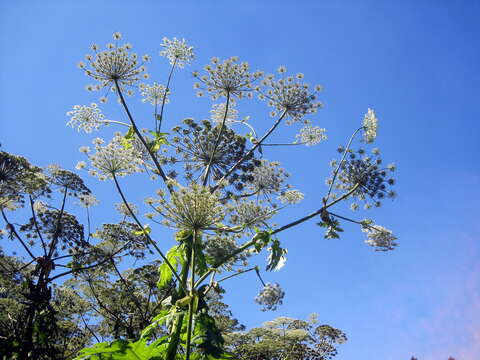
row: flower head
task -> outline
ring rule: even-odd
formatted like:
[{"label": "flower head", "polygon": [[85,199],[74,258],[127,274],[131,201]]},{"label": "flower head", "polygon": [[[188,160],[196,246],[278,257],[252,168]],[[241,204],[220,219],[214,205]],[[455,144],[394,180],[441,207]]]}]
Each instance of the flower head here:
[{"label": "flower head", "polygon": [[124,147],[122,143],[123,136],[117,135],[105,146],[101,146],[103,140],[99,139],[96,141],[95,152],[94,154],[88,155],[92,165],[97,170],[91,170],[90,173],[102,180],[116,176],[123,176],[137,172],[143,172],[141,156],[140,152],[133,147]]},{"label": "flower head", "polygon": [[[211,122],[206,120],[199,124],[190,118],[183,121],[184,126],[178,126],[172,129],[175,134],[171,140],[172,146],[179,156],[164,160],[173,163],[180,161],[184,164],[184,175],[187,180],[192,180],[204,174],[206,167],[212,157],[211,167],[208,180],[218,180],[235,164],[241,159],[245,157],[245,161],[232,172],[228,179],[229,183],[234,186],[237,191],[243,190],[247,181],[251,180],[251,173],[257,160],[253,159],[253,154],[246,156],[247,152],[247,144],[245,138],[236,134],[231,128],[224,128],[220,134],[220,126],[213,126]],[[214,154],[212,155],[219,133],[220,135],[219,142]]]},{"label": "flower head", "polygon": [[[86,59],[89,63],[91,68],[87,70],[87,66],[83,63],[79,63],[79,67],[84,70],[87,75],[100,82],[98,86],[92,86],[90,90],[98,90],[105,87],[110,88],[117,83],[121,88],[124,86],[131,86],[141,79],[142,74],[146,69],[144,65],[138,61],[138,55],[134,53],[130,54],[131,45],[127,43],[121,46],[117,46],[117,41],[113,44],[107,44],[107,49],[103,51],[99,51],[97,44],[90,47],[96,53],[93,55],[86,55]],[[121,39],[119,33],[114,33],[114,39],[117,40]]]},{"label": "flower head", "polygon": [[363,140],[367,143],[372,143],[375,139],[377,135],[378,120],[376,117],[374,110],[369,108],[367,114],[365,114],[363,121],[364,136]]},{"label": "flower head", "polygon": [[295,204],[298,203],[304,199],[304,194],[297,190],[288,190],[279,195],[278,197],[278,201],[279,200],[283,203],[291,204]]},{"label": "flower head", "polygon": [[305,125],[296,136],[298,142],[306,145],[307,146],[311,146],[315,145],[324,140],[326,140],[325,129],[317,126]]},{"label": "flower head", "polygon": [[160,55],[165,57],[170,60],[170,64],[173,65],[174,64],[180,68],[183,68],[185,65],[190,63],[195,57],[192,46],[188,46],[185,41],[185,38],[181,41],[174,37],[172,41],[167,38],[165,36],[161,45],[164,49],[160,51]]},{"label": "flower head", "polygon": [[272,194],[280,192],[282,190],[282,186],[285,180],[289,175],[283,169],[279,167],[279,162],[270,162],[266,160],[261,160],[261,164],[253,169],[252,174],[253,179],[251,181],[248,186],[252,191],[265,194]]},{"label": "flower head", "polygon": [[[377,148],[372,150],[372,156],[365,155],[365,150],[360,149],[355,152],[349,149],[344,159],[339,168],[338,174],[335,180],[334,188],[343,191],[349,191],[355,187],[357,188],[351,195],[359,200],[367,202],[368,198],[372,200],[377,207],[381,205],[381,201],[385,198],[393,198],[396,193],[388,188],[395,184],[395,178],[388,178],[392,171],[381,166],[382,162],[380,156],[380,152]],[[331,165],[336,169],[337,163],[332,161]],[[328,179],[331,184],[333,177]],[[336,170],[332,170],[333,175]],[[342,153],[346,150],[341,149]]]},{"label": "flower head", "polygon": [[75,105],[72,111],[67,112],[67,116],[71,117],[70,121],[66,125],[74,128],[78,123],[78,131],[82,130],[86,133],[91,133],[93,129],[98,130],[100,126],[104,123],[104,116],[101,112],[101,109],[94,103],[92,103],[91,106],[85,106]]},{"label": "flower head", "polygon": [[279,284],[275,284],[267,283],[261,291],[255,298],[255,302],[262,305],[262,311],[273,310],[273,311],[277,309],[277,306],[282,304],[285,293],[281,288]]},{"label": "flower head", "polygon": [[86,195],[82,195],[78,196],[79,201],[77,204],[85,208],[88,208],[93,206],[98,205],[99,201],[98,200],[94,195],[90,194]]},{"label": "flower head", "polygon": [[230,220],[232,224],[237,225],[242,225],[248,228],[252,228],[257,227],[263,224],[263,223],[274,215],[274,213],[270,207],[261,205],[261,202],[251,201],[242,201],[231,204],[232,210],[232,214]]},{"label": "flower head", "polygon": [[238,60],[235,56],[220,63],[217,58],[212,61],[212,65],[207,65],[203,68],[207,71],[207,75],[199,76],[198,72],[194,72],[194,76],[203,84],[211,95],[213,99],[228,95],[241,98],[252,92],[252,82],[264,75],[258,71],[254,73],[249,73],[249,66],[247,62],[238,63]]},{"label": "flower head", "polygon": [[227,110],[226,103],[213,104],[211,112],[211,120],[219,124],[222,124],[224,120],[226,125],[230,125],[237,120],[238,112],[235,108],[235,103],[231,100]]},{"label": "flower head", "polygon": [[[268,99],[268,104],[279,112],[284,113],[290,117],[286,124],[302,121],[304,116],[308,114],[315,113],[322,104],[316,101],[316,96],[309,88],[308,84],[303,84],[297,76],[296,80],[292,77],[282,78],[276,80],[274,75],[269,75],[261,82],[265,89],[260,95],[260,99]],[[283,67],[279,67],[279,73],[282,74],[287,70]],[[276,114],[275,110],[273,113]]]},{"label": "flower head", "polygon": [[154,81],[153,85],[143,84],[140,85],[141,95],[143,97],[142,102],[150,102],[153,106],[161,105],[165,97],[165,105],[169,102],[168,96],[169,94],[169,90],[167,91],[166,87],[160,84],[155,83]]},{"label": "flower head", "polygon": [[367,234],[368,239],[364,241],[369,245],[375,248],[376,251],[384,251],[393,250],[397,244],[395,241],[398,239],[393,235],[392,231],[378,225],[374,225],[364,224],[362,227],[362,231]]},{"label": "flower head", "polygon": [[165,218],[166,224],[175,228],[189,230],[198,230],[207,229],[224,218],[224,209],[219,200],[219,192],[211,193],[209,188],[193,183],[188,187],[179,186],[178,190],[171,193],[169,202],[164,198],[162,192],[155,203],[155,210]]}]

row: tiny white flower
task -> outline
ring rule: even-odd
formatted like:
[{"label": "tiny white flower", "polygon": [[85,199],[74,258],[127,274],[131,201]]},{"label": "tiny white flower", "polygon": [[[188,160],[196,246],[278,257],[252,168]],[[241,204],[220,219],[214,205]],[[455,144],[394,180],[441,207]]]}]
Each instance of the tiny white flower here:
[{"label": "tiny white flower", "polygon": [[87,133],[91,133],[93,129],[97,131],[102,124],[104,117],[100,110],[95,103],[92,103],[91,106],[82,106],[76,105],[72,111],[67,112],[67,116],[70,116],[71,118],[67,125],[73,128],[78,124],[78,131],[84,130]]},{"label": "tiny white flower", "polygon": [[179,68],[183,68],[185,65],[190,63],[195,57],[195,55],[193,51],[193,47],[186,44],[185,39],[181,41],[174,37],[172,41],[167,38],[165,36],[161,45],[164,49],[160,51],[160,55],[165,57],[170,60],[170,65],[176,64]]},{"label": "tiny white flower", "polygon": [[365,114],[363,122],[364,134],[364,138],[363,140],[367,143],[372,143],[375,139],[377,135],[378,120],[376,117],[374,110],[369,108],[367,114]]}]

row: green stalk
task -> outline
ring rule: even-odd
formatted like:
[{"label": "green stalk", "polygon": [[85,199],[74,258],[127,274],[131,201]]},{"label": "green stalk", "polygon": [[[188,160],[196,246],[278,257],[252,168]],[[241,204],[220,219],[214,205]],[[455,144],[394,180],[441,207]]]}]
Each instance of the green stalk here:
[{"label": "green stalk", "polygon": [[[166,353],[165,360],[175,360],[180,338],[184,315],[182,314],[176,319],[173,329],[174,329]],[[188,271],[190,267],[191,255],[191,248],[187,246],[186,253],[186,262],[182,269],[181,278],[181,282],[179,292],[179,299],[187,295],[185,290],[187,283]],[[186,243],[188,244],[188,240]]]},{"label": "green stalk", "polygon": [[197,235],[197,231],[195,229],[193,233],[191,256],[190,265],[191,269],[190,294],[191,297],[188,309],[188,324],[187,328],[186,351],[186,360],[190,360],[191,345],[191,341],[193,329],[192,328],[194,312],[195,310],[193,305],[195,301],[194,295],[195,283],[195,248]]}]

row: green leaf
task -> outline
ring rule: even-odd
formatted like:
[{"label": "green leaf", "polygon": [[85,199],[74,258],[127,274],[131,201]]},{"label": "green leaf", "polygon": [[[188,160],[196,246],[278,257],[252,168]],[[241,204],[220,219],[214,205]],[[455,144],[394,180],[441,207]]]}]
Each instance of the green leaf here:
[{"label": "green leaf", "polygon": [[281,269],[285,263],[287,250],[282,248],[280,245],[280,241],[278,239],[274,239],[272,242],[271,247],[268,249],[270,253],[268,257],[268,261],[266,269],[268,271],[277,271]]},{"label": "green leaf", "polygon": [[147,327],[142,330],[141,334],[140,339],[149,339],[154,330],[167,322],[170,315],[170,311],[168,310],[161,310],[159,314],[153,318],[151,322]]},{"label": "green leaf", "polygon": [[[173,246],[167,253],[166,257],[170,263],[176,271],[178,269],[178,265],[183,263],[183,257],[184,253],[183,246],[182,244]],[[173,275],[172,271],[165,261],[163,262],[158,269],[160,277],[157,283],[157,287],[161,289],[167,285],[171,280]]]},{"label": "green leaf", "polygon": [[73,360],[162,360],[168,344],[168,337],[165,336],[148,345],[147,344],[145,338],[135,342],[127,340],[117,340],[111,343],[106,342],[95,344],[93,347],[82,349],[79,355]]}]

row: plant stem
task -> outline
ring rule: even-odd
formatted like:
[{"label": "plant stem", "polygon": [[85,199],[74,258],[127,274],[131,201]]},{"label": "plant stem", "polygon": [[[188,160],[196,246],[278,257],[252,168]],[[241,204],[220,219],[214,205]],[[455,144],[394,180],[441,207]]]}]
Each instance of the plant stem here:
[{"label": "plant stem", "polygon": [[[170,269],[179,282],[181,287],[183,285],[179,276],[175,269],[167,258],[149,235],[144,231],[144,235],[150,243],[155,249],[159,254]],[[115,174],[113,173],[112,175],[117,189],[124,203],[130,214],[140,228],[143,229],[143,227],[141,223],[130,207],[121,189]]]},{"label": "plant stem", "polygon": [[122,104],[125,110],[135,132],[139,139],[142,143],[152,159],[157,168],[159,174],[165,182],[168,179],[160,165],[157,158],[151,151],[146,142],[144,138],[141,134],[129,110],[117,81],[116,79],[114,82]]},{"label": "plant stem", "polygon": [[212,153],[211,154],[209,161],[206,168],[204,177],[203,182],[203,186],[207,185],[209,175],[213,161],[215,153],[219,145],[225,126],[226,119],[228,114],[228,110],[230,99],[230,94],[231,93],[227,92],[227,97],[224,116],[221,125],[220,130],[217,136]]},{"label": "plant stem", "polygon": [[[184,317],[183,313],[177,317],[173,327],[173,332],[170,338],[170,341],[166,353],[165,360],[174,360],[177,352],[183,321]],[[191,249],[189,246],[186,250],[186,260],[184,265],[182,269],[182,276],[181,283],[184,285],[180,287],[179,292],[179,298],[181,298],[187,294],[186,287],[191,257]],[[188,240],[186,243],[188,244]]]},{"label": "plant stem", "polygon": [[337,176],[341,166],[347,154],[351,144],[354,138],[359,131],[363,129],[363,127],[360,127],[354,132],[350,138],[348,143],[344,151],[342,158],[337,167],[335,171],[332,179],[332,183],[330,185],[329,189],[325,198],[324,199],[325,202],[328,201],[331,192]]},{"label": "plant stem", "polygon": [[166,102],[166,98],[169,91],[169,87],[171,79],[177,60],[177,58],[175,58],[174,62],[170,71],[167,82],[164,95],[162,101],[161,109],[160,114],[160,118],[157,131],[160,132],[161,127],[163,118],[164,106]]},{"label": "plant stem", "polygon": [[351,190],[332,202],[324,206],[318,210],[304,217],[297,220],[272,231],[271,235],[278,233],[291,227],[295,226],[316,216],[319,215],[328,208],[345,199],[349,197],[359,186],[358,182]]},{"label": "plant stem", "polygon": [[221,182],[225,179],[252,154],[262,143],[276,128],[280,123],[282,119],[286,116],[287,112],[285,110],[280,117],[261,139],[240,159],[230,168],[211,190],[212,193],[216,190]]},{"label": "plant stem", "polygon": [[186,351],[186,360],[190,360],[191,345],[191,341],[193,329],[192,328],[194,313],[195,310],[193,305],[195,301],[194,294],[195,296],[195,251],[197,234],[197,230],[195,228],[193,232],[191,255],[190,266],[191,270],[190,271],[191,276],[190,281],[190,295],[191,299],[188,308],[188,323],[187,328]]}]

